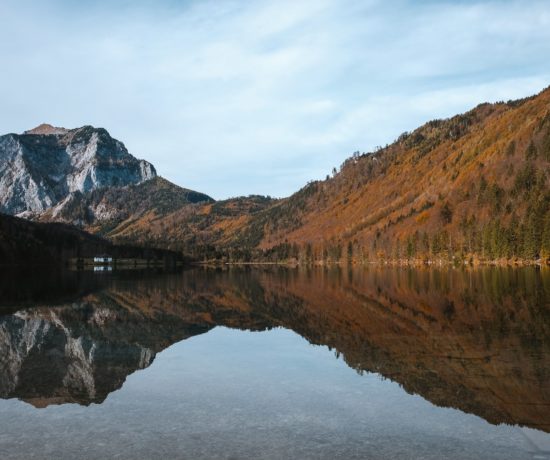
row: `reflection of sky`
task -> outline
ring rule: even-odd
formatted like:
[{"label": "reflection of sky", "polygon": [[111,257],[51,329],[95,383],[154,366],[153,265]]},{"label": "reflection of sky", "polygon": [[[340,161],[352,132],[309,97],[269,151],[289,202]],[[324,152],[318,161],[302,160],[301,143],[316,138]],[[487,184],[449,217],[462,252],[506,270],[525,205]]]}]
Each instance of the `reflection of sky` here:
[{"label": "reflection of sky", "polygon": [[452,115],[483,102],[527,96],[550,84],[550,9],[547,0],[518,1],[310,0],[123,1],[54,1],[4,0],[0,4],[1,108],[0,121],[3,131],[20,132],[42,122],[71,127],[89,124],[105,127],[139,157],[152,161],[167,179],[221,198],[239,194],[260,193],[278,196],[289,194],[311,179],[321,178],[356,150],[365,151],[392,141],[403,131],[410,130],[429,119]]},{"label": "reflection of sky", "polygon": [[[372,374],[360,376],[325,347],[311,346],[302,338],[286,329],[252,333],[217,327],[211,332],[178,343],[158,355],[152,366],[129,376],[122,389],[111,394],[104,404],[87,408],[75,405],[53,406],[39,410],[16,400],[0,401],[0,443],[4,458],[29,458],[32,450],[47,458],[113,458],[117,454],[122,458],[226,458],[356,458],[395,459],[399,458],[454,459],[515,459],[531,458],[536,449],[518,428],[491,425],[479,418],[450,409],[437,408],[418,396],[408,395],[396,384]],[[540,434],[546,441],[549,435]]]}]

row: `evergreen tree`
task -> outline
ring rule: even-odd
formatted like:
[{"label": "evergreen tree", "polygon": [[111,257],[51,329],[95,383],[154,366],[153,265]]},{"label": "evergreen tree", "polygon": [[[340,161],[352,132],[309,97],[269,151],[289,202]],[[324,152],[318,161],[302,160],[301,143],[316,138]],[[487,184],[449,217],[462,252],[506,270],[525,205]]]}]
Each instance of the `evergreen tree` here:
[{"label": "evergreen tree", "polygon": [[529,159],[536,159],[538,155],[538,151],[533,141],[531,141],[527,148],[526,153],[526,158]]},{"label": "evergreen tree", "polygon": [[515,141],[511,141],[508,146],[506,150],[507,157],[508,156],[513,156],[516,150],[516,145]]},{"label": "evergreen tree", "polygon": [[541,258],[548,260],[550,257],[550,212],[547,212],[543,220],[543,228],[541,236]]},{"label": "evergreen tree", "polygon": [[423,232],[422,241],[422,249],[425,254],[428,255],[430,254],[430,243],[428,234],[425,232]]},{"label": "evergreen tree", "polygon": [[415,242],[413,237],[409,236],[407,239],[407,246],[406,248],[407,258],[412,258],[415,256],[416,252]]},{"label": "evergreen tree", "polygon": [[441,217],[444,223],[448,224],[451,223],[453,214],[449,204],[450,203],[446,202],[445,203],[440,212]]},{"label": "evergreen tree", "polygon": [[347,257],[348,263],[351,263],[353,259],[353,245],[351,241],[349,241],[347,247]]},{"label": "evergreen tree", "polygon": [[478,192],[478,203],[482,203],[484,200],[485,194],[487,187],[487,182],[484,176],[481,176],[480,181]]},{"label": "evergreen tree", "polygon": [[309,242],[307,243],[306,244],[305,255],[306,263],[308,264],[312,264],[313,262],[314,257],[313,256],[312,244]]},{"label": "evergreen tree", "polygon": [[542,144],[542,154],[546,161],[550,161],[550,129],[547,129],[547,131],[543,139]]}]

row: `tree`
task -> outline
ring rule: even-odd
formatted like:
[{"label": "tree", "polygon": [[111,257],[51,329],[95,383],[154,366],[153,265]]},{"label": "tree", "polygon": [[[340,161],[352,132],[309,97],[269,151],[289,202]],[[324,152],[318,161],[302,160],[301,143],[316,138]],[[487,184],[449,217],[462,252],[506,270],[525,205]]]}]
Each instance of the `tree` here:
[{"label": "tree", "polygon": [[306,248],[305,253],[306,263],[309,264],[313,263],[313,254],[312,245],[309,241],[307,244],[306,242]]},{"label": "tree", "polygon": [[542,143],[542,154],[546,161],[550,161],[550,129],[547,129],[546,135],[544,137]]},{"label": "tree", "polygon": [[541,251],[540,255],[542,259],[546,260],[550,259],[550,212],[547,212],[543,222],[543,229],[541,237]]},{"label": "tree", "polygon": [[432,241],[430,245],[432,251],[434,255],[438,255],[441,251],[442,247],[441,241],[439,233],[435,233],[432,238]]},{"label": "tree", "polygon": [[524,167],[519,170],[515,178],[513,190],[516,195],[523,191],[530,191],[536,183],[536,171],[532,163],[527,163]]},{"label": "tree", "polygon": [[536,159],[538,155],[538,151],[533,141],[531,141],[527,148],[526,153],[526,158],[529,159]]},{"label": "tree", "polygon": [[440,212],[441,217],[444,223],[449,224],[452,220],[453,213],[448,202],[445,202],[445,203]]},{"label": "tree", "polygon": [[484,176],[481,176],[478,193],[478,203],[479,203],[483,202],[485,195],[486,190],[488,185],[486,180]]},{"label": "tree", "polygon": [[430,252],[430,243],[428,234],[425,232],[423,232],[422,241],[422,249],[427,256]]},{"label": "tree", "polygon": [[544,222],[540,207],[531,207],[522,225],[523,243],[522,256],[527,259],[533,259],[539,256],[541,247],[543,231],[543,222]]},{"label": "tree", "polygon": [[516,145],[515,141],[511,141],[508,146],[506,150],[506,155],[509,156],[513,156],[516,150]]},{"label": "tree", "polygon": [[416,241],[417,233],[415,233],[413,237],[413,235],[409,235],[407,239],[407,244],[406,248],[407,258],[413,258],[416,254]]},{"label": "tree", "polygon": [[347,257],[348,263],[351,263],[353,259],[353,245],[351,241],[349,241],[347,247]]}]

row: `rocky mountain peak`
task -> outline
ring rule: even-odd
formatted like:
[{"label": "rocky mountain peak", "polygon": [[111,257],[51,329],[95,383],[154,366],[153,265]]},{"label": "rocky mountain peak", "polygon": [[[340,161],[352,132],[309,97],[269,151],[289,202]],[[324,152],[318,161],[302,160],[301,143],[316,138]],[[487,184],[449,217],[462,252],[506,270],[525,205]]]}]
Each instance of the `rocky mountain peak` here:
[{"label": "rocky mountain peak", "polygon": [[77,192],[84,193],[107,187],[118,187],[139,184],[157,176],[154,166],[146,161],[137,159],[129,153],[123,143],[111,137],[105,129],[88,126],[69,130],[43,124],[20,135],[10,134],[0,137],[0,212],[11,214],[39,214]]},{"label": "rocky mountain peak", "polygon": [[55,127],[47,123],[43,123],[30,130],[25,131],[24,134],[31,135],[63,135],[69,132],[69,130],[65,128],[59,127]]}]

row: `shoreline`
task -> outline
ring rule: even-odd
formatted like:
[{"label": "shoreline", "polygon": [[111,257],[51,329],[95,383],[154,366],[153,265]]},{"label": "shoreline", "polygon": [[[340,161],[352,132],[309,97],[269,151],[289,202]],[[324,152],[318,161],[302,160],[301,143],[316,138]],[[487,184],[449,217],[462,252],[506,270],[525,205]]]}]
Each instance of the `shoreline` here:
[{"label": "shoreline", "polygon": [[294,260],[269,262],[261,261],[234,262],[220,261],[208,261],[192,262],[191,265],[200,266],[272,266],[301,267],[325,267],[336,266],[345,267],[350,266],[355,267],[380,266],[403,267],[442,267],[446,266],[457,267],[486,267],[490,266],[519,268],[524,267],[550,267],[550,261],[536,260],[531,261],[522,259],[479,260],[470,261],[466,260],[446,260],[442,259],[432,260],[424,260],[390,259],[388,260],[364,261],[365,262],[351,261],[333,261],[325,262],[321,261],[303,262]]}]

